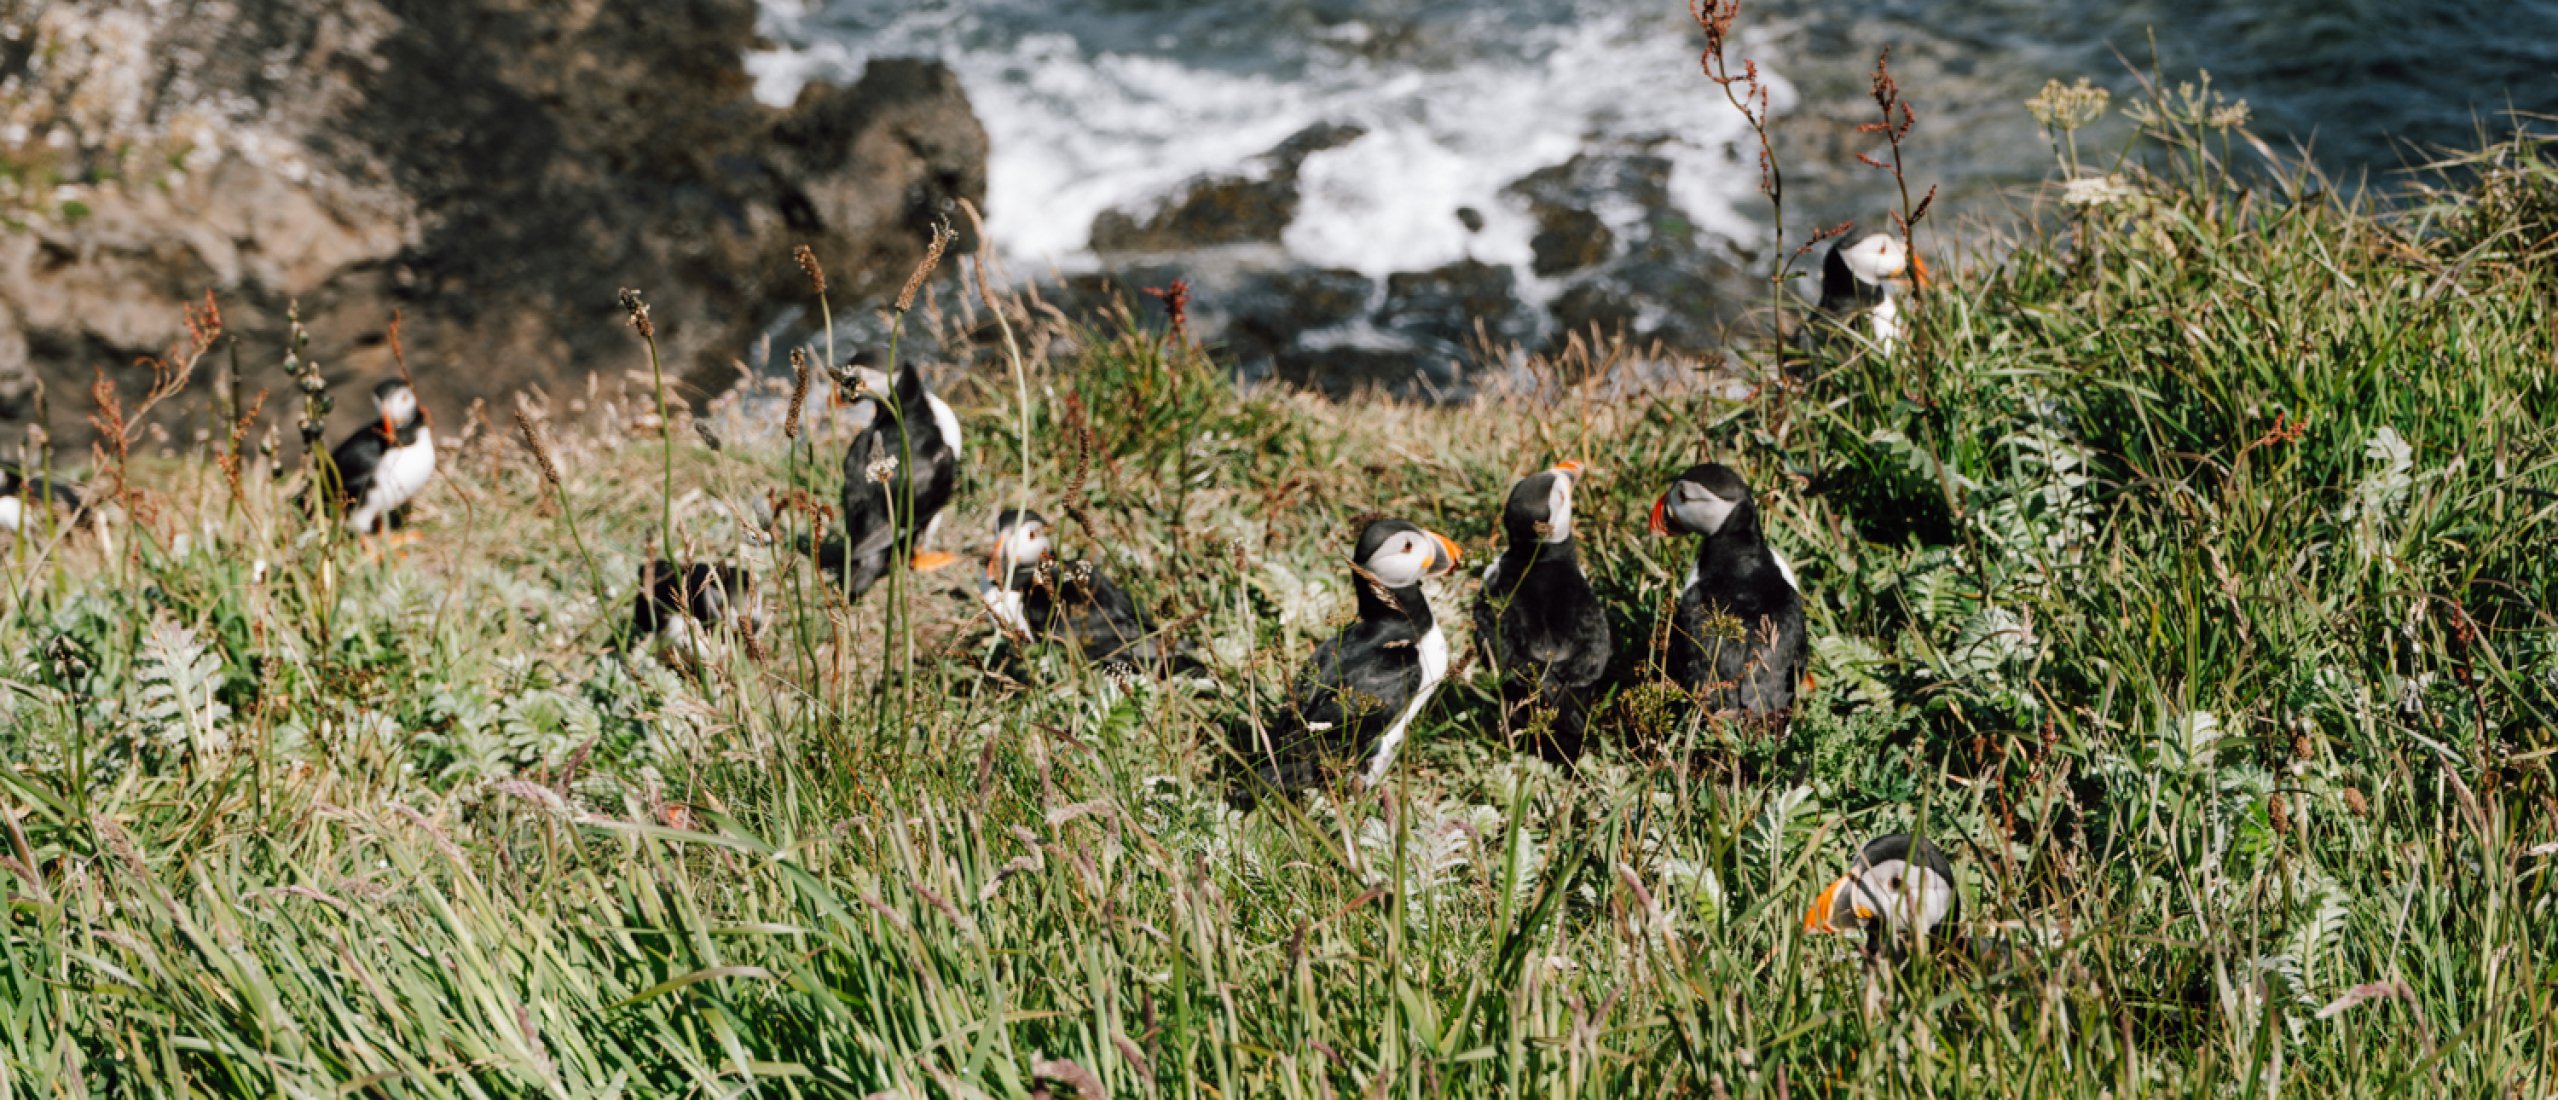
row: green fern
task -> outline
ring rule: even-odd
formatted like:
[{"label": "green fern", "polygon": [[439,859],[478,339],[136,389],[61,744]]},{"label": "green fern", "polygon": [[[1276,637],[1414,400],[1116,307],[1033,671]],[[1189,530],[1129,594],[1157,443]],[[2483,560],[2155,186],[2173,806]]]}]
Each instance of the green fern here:
[{"label": "green fern", "polygon": [[139,687],[139,715],[153,743],[164,750],[204,756],[217,755],[229,747],[225,724],[231,710],[216,697],[225,673],[223,662],[192,629],[167,618],[156,619],[142,645],[135,674]]}]

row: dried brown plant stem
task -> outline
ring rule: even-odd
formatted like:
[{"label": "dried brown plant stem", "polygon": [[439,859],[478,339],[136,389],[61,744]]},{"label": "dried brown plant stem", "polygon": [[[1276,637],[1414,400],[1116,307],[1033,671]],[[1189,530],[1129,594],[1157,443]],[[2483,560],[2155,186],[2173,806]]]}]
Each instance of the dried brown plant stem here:
[{"label": "dried brown plant stem", "polygon": [[246,506],[243,484],[244,450],[247,433],[261,416],[271,391],[262,388],[229,425],[226,446],[217,458],[227,482],[230,508],[235,512]]},{"label": "dried brown plant stem", "polygon": [[1778,257],[1776,270],[1771,273],[1770,366],[1781,367],[1785,343],[1784,325],[1786,284],[1792,265],[1784,246],[1783,183],[1781,167],[1773,148],[1768,87],[1754,60],[1744,58],[1737,74],[1728,55],[1733,27],[1742,9],[1742,0],[1690,0],[1691,14],[1706,34],[1706,46],[1699,59],[1704,75],[1721,89],[1728,103],[1744,118],[1759,145],[1760,192],[1768,197],[1772,210],[1772,254]]},{"label": "dried brown plant stem", "polygon": [[995,318],[1016,388],[1017,422],[1021,479],[1015,506],[1027,508],[1032,483],[1031,428],[1033,420],[1024,359],[1008,318],[993,289],[991,275],[991,239],[986,233],[982,217],[971,202],[962,198],[960,208],[970,221],[980,243],[975,264],[977,286],[981,299]]},{"label": "dried brown plant stem", "polygon": [[[1890,47],[1880,51],[1871,83],[1871,95],[1880,112],[1880,121],[1860,125],[1857,132],[1879,134],[1886,139],[1891,154],[1888,164],[1860,152],[1856,157],[1868,166],[1889,172],[1896,185],[1901,207],[1892,215],[1904,240],[1905,251],[1914,270],[1924,270],[1915,238],[1916,225],[1927,215],[1937,191],[1933,186],[1913,205],[1905,170],[1904,140],[1915,124],[1914,111],[1902,95],[1888,67]],[[1920,404],[1932,404],[1935,399],[1925,348],[1927,329],[1913,309],[1906,352],[1920,368]]]},{"label": "dried brown plant stem", "polygon": [[[915,664],[915,643],[911,609],[911,592],[906,580],[913,552],[920,542],[921,532],[915,530],[912,491],[893,494],[897,529],[907,534],[904,549],[889,574],[893,620],[888,628],[902,639],[902,656],[899,699],[896,714],[901,742],[911,734],[909,717],[913,709],[913,672]],[[911,272],[892,308],[888,370],[892,377],[899,371],[903,324],[921,287],[927,282],[942,259],[955,233],[945,218],[935,221],[925,253]],[[898,458],[899,470],[913,470],[912,440],[900,422],[901,450]],[[892,398],[886,401],[891,417],[900,415],[899,402]]]},{"label": "dried brown plant stem", "polygon": [[549,438],[525,395],[520,391],[515,395],[513,414],[519,439],[534,460],[540,477],[552,490],[560,507],[564,525],[581,560],[598,604],[599,613],[608,613],[611,603],[600,572],[585,544]]},{"label": "dried brown plant stem", "polygon": [[672,441],[671,418],[659,350],[649,309],[638,289],[624,288],[619,292],[619,300],[628,317],[628,321],[644,340],[648,353],[659,421],[662,469],[660,553],[670,558],[676,557],[675,529],[672,518]]},{"label": "dried brown plant stem", "polygon": [[786,439],[796,441],[800,433],[802,417],[809,388],[811,375],[806,348],[794,347],[790,354],[793,376],[793,383],[788,400],[783,430]]},{"label": "dried brown plant stem", "polygon": [[794,257],[817,298],[821,313],[821,326],[825,352],[824,361],[831,369],[840,362],[836,357],[830,298],[827,293],[829,284],[826,274],[811,248],[804,243],[794,248]]}]

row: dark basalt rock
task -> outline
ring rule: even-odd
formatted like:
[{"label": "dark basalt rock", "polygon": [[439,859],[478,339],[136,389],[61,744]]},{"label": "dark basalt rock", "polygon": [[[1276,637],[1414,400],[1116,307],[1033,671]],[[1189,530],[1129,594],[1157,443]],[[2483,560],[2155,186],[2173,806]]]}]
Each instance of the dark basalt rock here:
[{"label": "dark basalt rock", "polygon": [[[55,438],[79,439],[89,372],[167,348],[183,305],[214,289],[248,370],[268,373],[281,356],[286,303],[296,300],[331,379],[368,381],[392,368],[383,329],[398,310],[408,359],[430,406],[456,416],[464,399],[621,372],[646,362],[615,304],[617,287],[644,289],[667,361],[700,394],[724,387],[734,360],[778,312],[810,297],[790,250],[806,242],[828,268],[837,312],[893,294],[919,256],[930,222],[962,197],[983,204],[987,140],[954,76],[936,61],[877,60],[851,88],[810,87],[785,110],[756,103],[741,58],[756,42],[754,0],[638,2],[238,0],[152,14],[151,118],[203,103],[226,103],[226,146],[269,150],[256,158],[232,152],[160,185],[102,188],[86,219],[0,232],[0,391],[11,374],[47,382]],[[25,412],[23,394],[0,393],[0,415]],[[340,419],[360,415],[363,402],[341,394]],[[142,0],[85,0],[101,13]],[[245,390],[281,380],[252,375]]]},{"label": "dark basalt rock", "polygon": [[1276,243],[1297,212],[1299,197],[1294,180],[1271,180],[1221,176],[1198,179],[1186,184],[1180,194],[1143,220],[1121,210],[1106,210],[1095,218],[1091,231],[1091,247],[1099,253],[1161,252],[1249,243]]},{"label": "dark basalt rock", "polygon": [[1365,128],[1354,124],[1320,123],[1301,130],[1259,157],[1258,173],[1205,175],[1187,182],[1144,217],[1121,209],[1106,210],[1095,218],[1090,236],[1092,250],[1102,254],[1166,252],[1244,244],[1275,244],[1298,213],[1300,202],[1298,176],[1304,160],[1315,153],[1340,146],[1365,135]]},{"label": "dark basalt rock", "polygon": [[1586,210],[1553,204],[1533,204],[1530,210],[1538,225],[1530,243],[1532,252],[1531,271],[1541,277],[1551,277],[1585,269],[1605,261],[1614,249],[1615,235],[1596,214]]},{"label": "dark basalt rock", "polygon": [[1305,333],[1344,324],[1365,314],[1374,295],[1375,284],[1359,272],[1342,269],[1286,268],[1245,274],[1224,298],[1228,340],[1233,343],[1255,343],[1268,350],[1283,346]]},{"label": "dark basalt rock", "polygon": [[1376,318],[1381,328],[1459,352],[1475,340],[1479,320],[1485,333],[1496,340],[1518,340],[1534,333],[1535,321],[1516,298],[1516,273],[1507,267],[1469,259],[1422,272],[1395,273],[1387,278],[1386,302]]},{"label": "dark basalt rock", "polygon": [[[1576,334],[1625,335],[1688,352],[1708,352],[1720,346],[1723,329],[1752,283],[1720,248],[1706,241],[1669,195],[1670,161],[1647,153],[1592,152],[1521,177],[1505,193],[1526,203],[1539,228],[1532,240],[1532,268],[1540,277],[1566,277],[1566,286],[1548,306],[1550,347]],[[1630,225],[1611,230],[1597,212],[1603,204],[1630,209],[1640,217]]]}]

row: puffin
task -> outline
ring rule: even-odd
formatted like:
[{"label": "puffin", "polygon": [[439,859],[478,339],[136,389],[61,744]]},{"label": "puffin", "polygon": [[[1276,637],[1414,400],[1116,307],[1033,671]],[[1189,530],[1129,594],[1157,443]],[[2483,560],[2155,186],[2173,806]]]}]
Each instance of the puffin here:
[{"label": "puffin", "polygon": [[1421,585],[1425,579],[1448,574],[1462,558],[1459,547],[1446,537],[1401,519],[1381,518],[1363,523],[1351,559],[1352,586],[1356,595],[1357,619],[1317,647],[1291,686],[1287,707],[1268,724],[1265,743],[1248,730],[1238,731],[1237,749],[1269,787],[1286,792],[1312,786],[1329,766],[1355,759],[1365,762],[1358,778],[1362,789],[1378,786],[1409,734],[1411,725],[1448,673],[1449,647]]},{"label": "puffin", "polygon": [[1649,522],[1654,535],[1700,535],[1697,554],[1676,601],[1670,633],[1667,672],[1675,683],[1697,695],[1710,712],[1732,721],[1781,726],[1790,718],[1798,683],[1807,664],[1807,640],[1801,591],[1791,568],[1765,541],[1760,514],[1750,488],[1733,469],[1718,463],[1705,463],[1686,469],[1655,502]]},{"label": "puffin", "polygon": [[907,555],[912,570],[929,573],[957,561],[953,555],[921,549],[934,535],[958,484],[963,445],[958,418],[947,404],[928,390],[912,362],[900,366],[894,378],[857,362],[848,371],[860,384],[851,399],[855,435],[845,455],[842,501],[843,573],[848,599],[857,600],[889,572],[893,555]]},{"label": "puffin", "polygon": [[0,530],[28,540],[37,536],[45,525],[40,513],[57,512],[66,517],[71,525],[91,527],[105,540],[107,531],[103,513],[86,504],[82,489],[71,483],[56,479],[41,471],[30,471],[16,464],[0,462]]},{"label": "puffin", "polygon": [[1910,286],[1925,286],[1926,268],[1900,239],[1879,231],[1849,243],[1844,236],[1833,243],[1824,256],[1820,296],[1815,311],[1828,325],[1804,327],[1798,347],[1818,339],[1814,327],[1858,332],[1887,355],[1896,347],[1903,332],[1898,292]]},{"label": "puffin", "polygon": [[1910,946],[1922,939],[1952,941],[1961,905],[1952,865],[1937,844],[1900,832],[1872,839],[1861,847],[1845,874],[1825,886],[1803,917],[1806,933],[1840,934],[1865,931],[1864,953],[1870,960],[1879,954],[1897,961],[1906,956]]},{"label": "puffin", "polygon": [[1536,741],[1539,753],[1560,760],[1578,759],[1590,704],[1614,653],[1614,642],[1605,611],[1577,561],[1571,497],[1583,467],[1569,459],[1516,482],[1505,501],[1501,524],[1508,545],[1485,569],[1473,609],[1474,637],[1500,679],[1505,703],[1516,725],[1530,707],[1541,704],[1554,712],[1547,734]]},{"label": "puffin", "polygon": [[1061,561],[1055,553],[1052,524],[1036,510],[1005,508],[996,515],[994,544],[980,586],[980,598],[1006,636],[1017,641],[1046,641],[1066,644],[1086,659],[1102,665],[1153,667],[1169,655],[1134,600],[1091,561]]},{"label": "puffin", "polygon": [[405,379],[393,377],[379,382],[372,391],[378,419],[357,431],[331,452],[331,459],[339,489],[339,502],[347,531],[362,536],[373,535],[403,522],[405,506],[433,479],[436,463],[434,437],[412,388]]},{"label": "puffin", "polygon": [[753,593],[751,575],[731,564],[695,562],[685,566],[662,558],[640,564],[633,613],[634,636],[651,638],[661,654],[695,664],[705,655],[705,634],[733,633],[747,640],[750,650],[764,620]]}]

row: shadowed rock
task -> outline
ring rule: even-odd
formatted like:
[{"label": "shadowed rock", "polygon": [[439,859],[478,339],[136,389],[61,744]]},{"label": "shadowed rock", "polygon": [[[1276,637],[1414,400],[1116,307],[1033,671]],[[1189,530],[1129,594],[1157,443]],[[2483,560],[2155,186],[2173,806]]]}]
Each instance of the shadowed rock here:
[{"label": "shadowed rock", "polygon": [[1107,210],[1097,216],[1091,229],[1091,248],[1100,253],[1164,252],[1242,244],[1276,244],[1297,213],[1300,205],[1298,178],[1304,159],[1318,152],[1338,147],[1365,135],[1365,128],[1351,124],[1320,123],[1302,130],[1260,156],[1259,173],[1207,175],[1186,182],[1150,214],[1140,216],[1123,209]]},{"label": "shadowed rock", "polygon": [[[0,415],[25,415],[27,382],[46,381],[54,435],[78,439],[89,372],[167,347],[184,303],[216,290],[254,388],[276,381],[286,302],[297,300],[332,380],[369,379],[392,368],[382,329],[399,309],[408,357],[431,407],[450,409],[466,398],[646,365],[614,302],[618,286],[644,288],[670,368],[705,393],[727,384],[730,364],[775,313],[809,297],[790,250],[805,241],[829,269],[836,309],[894,293],[919,255],[929,222],[958,198],[984,201],[986,140],[955,78],[937,62],[877,60],[851,88],[810,87],[786,110],[756,103],[741,58],[756,41],[754,0],[680,0],[561,5],[538,0],[453,0],[443,3],[240,0],[230,5],[178,5],[153,18],[150,118],[202,103],[222,104],[221,149],[209,164],[153,185],[101,189],[86,219],[0,232]],[[94,0],[101,12],[142,1]]]}]

